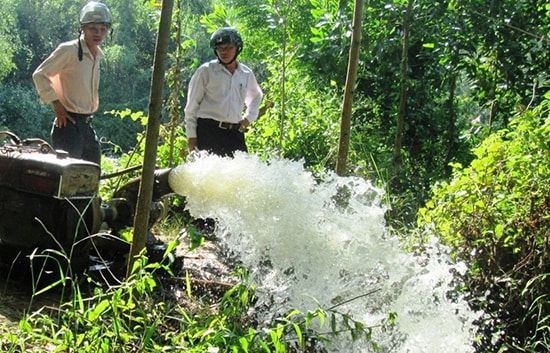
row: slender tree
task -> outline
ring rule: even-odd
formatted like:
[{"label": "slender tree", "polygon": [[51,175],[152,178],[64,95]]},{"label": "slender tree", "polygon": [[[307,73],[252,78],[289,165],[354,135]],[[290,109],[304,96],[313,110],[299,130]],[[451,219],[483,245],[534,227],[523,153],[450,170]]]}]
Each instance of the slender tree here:
[{"label": "slender tree", "polygon": [[355,0],[354,11],[354,16],[352,26],[352,33],[347,74],[343,102],[341,121],[339,145],[338,155],[336,169],[336,174],[341,175],[346,174],[349,145],[353,96],[355,92],[359,55],[360,51],[361,35],[363,12],[363,0]]},{"label": "slender tree", "polygon": [[163,91],[165,71],[165,61],[167,56],[173,6],[173,0],[163,0],[160,23],[154,60],[154,64],[150,98],[148,123],[146,133],[145,154],[143,164],[143,168],[134,222],[134,230],[132,244],[128,263],[127,276],[130,276],[136,257],[145,249],[148,229],[150,206],[152,197],[154,182],[154,174],[156,166],[156,158],[161,114],[163,99]]},{"label": "slender tree", "polygon": [[403,144],[403,134],[407,111],[408,87],[408,56],[410,29],[410,25],[414,0],[409,0],[407,6],[403,27],[403,35],[400,77],[400,96],[396,130],[394,144],[393,157],[394,175],[397,175],[399,181],[399,177],[402,167],[402,160],[401,151]]}]

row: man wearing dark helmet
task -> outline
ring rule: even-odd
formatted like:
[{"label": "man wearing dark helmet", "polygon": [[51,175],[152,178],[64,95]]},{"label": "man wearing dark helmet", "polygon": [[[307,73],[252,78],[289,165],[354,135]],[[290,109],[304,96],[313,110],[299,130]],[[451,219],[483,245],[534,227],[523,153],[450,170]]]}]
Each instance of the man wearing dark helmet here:
[{"label": "man wearing dark helmet", "polygon": [[100,74],[99,63],[104,54],[99,46],[111,28],[112,18],[110,10],[104,3],[97,1],[90,1],[81,10],[79,16],[80,29],[78,38],[74,40],[60,44],[38,67],[33,74],[33,79],[42,103],[52,104],[55,115],[51,133],[53,148],[67,151],[71,157],[83,159],[99,164],[101,159],[101,153],[99,141],[91,123],[93,114],[98,108],[99,102],[98,91]]},{"label": "man wearing dark helmet", "polygon": [[202,64],[190,80],[185,111],[185,124],[189,150],[205,150],[221,156],[232,156],[235,151],[247,151],[244,134],[248,126],[258,118],[260,104],[263,98],[263,93],[251,69],[236,59],[244,47],[240,33],[233,27],[227,27],[216,30],[211,36],[210,45],[216,55],[217,59]]}]

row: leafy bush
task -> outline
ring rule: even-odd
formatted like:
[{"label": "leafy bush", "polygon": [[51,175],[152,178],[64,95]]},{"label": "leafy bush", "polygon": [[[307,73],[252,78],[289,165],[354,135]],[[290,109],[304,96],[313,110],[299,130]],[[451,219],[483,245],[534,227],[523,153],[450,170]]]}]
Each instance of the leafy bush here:
[{"label": "leafy bush", "polygon": [[48,141],[54,114],[51,106],[43,105],[39,102],[38,96],[34,88],[30,89],[25,87],[9,84],[0,89],[0,128],[9,130],[17,135],[21,138],[41,138]]},{"label": "leafy bush", "polygon": [[[17,328],[0,324],[0,349],[4,352],[83,352],[106,353],[159,352],[272,352],[276,353],[297,352],[325,353],[324,343],[329,343],[335,335],[347,333],[354,340],[365,340],[376,347],[371,337],[372,328],[352,319],[349,315],[338,311],[338,305],[328,309],[319,308],[303,313],[293,309],[283,317],[278,317],[272,322],[258,323],[251,309],[255,300],[255,285],[249,282],[246,270],[240,269],[235,274],[240,280],[231,287],[208,290],[199,297],[192,292],[196,287],[188,274],[182,288],[175,290],[175,281],[163,283],[164,274],[172,274],[168,266],[156,263],[148,263],[144,256],[135,263],[131,276],[119,284],[105,287],[88,277],[93,294],[81,290],[77,283],[65,283],[73,291],[69,300],[56,307],[44,307],[37,311],[24,315]],[[178,242],[170,242],[167,253],[173,251]],[[163,286],[169,284],[171,293],[176,292],[181,295],[169,294]],[[394,317],[390,315],[386,324],[393,325]]]},{"label": "leafy bush", "polygon": [[453,181],[435,187],[433,197],[419,213],[419,225],[431,227],[445,242],[453,247],[456,258],[469,264],[469,271],[464,277],[465,288],[470,292],[471,306],[485,311],[486,316],[479,324],[483,338],[479,344],[480,351],[492,351],[488,347],[500,352],[507,349],[531,352],[549,351],[550,345],[550,248],[550,101],[546,100],[535,109],[523,111],[511,122],[509,130],[502,130],[491,135],[474,151],[476,158],[467,169],[455,163]]},{"label": "leafy bush", "polygon": [[[251,133],[247,134],[247,143],[250,151],[267,156],[277,154],[292,160],[304,160],[305,165],[313,169],[320,169],[329,168],[335,165],[338,136],[339,108],[340,101],[334,93],[334,90],[311,88],[312,82],[303,76],[299,82],[287,82],[287,99],[285,107],[276,103],[268,110],[266,115],[260,118],[252,127]],[[264,100],[266,104],[270,104],[268,95]]]}]

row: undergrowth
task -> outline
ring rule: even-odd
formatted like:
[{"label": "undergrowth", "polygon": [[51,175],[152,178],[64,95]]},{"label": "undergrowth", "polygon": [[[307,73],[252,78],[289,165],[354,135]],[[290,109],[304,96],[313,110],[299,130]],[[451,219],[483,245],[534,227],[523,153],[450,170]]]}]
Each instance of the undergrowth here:
[{"label": "undergrowth", "polygon": [[450,182],[441,184],[434,188],[434,196],[419,213],[419,225],[430,227],[434,234],[439,234],[445,243],[453,247],[456,259],[468,263],[470,271],[464,276],[464,290],[469,293],[471,306],[484,311],[486,315],[478,324],[482,339],[478,346],[478,352],[546,352],[550,350],[550,254],[549,250],[550,226],[550,100],[546,100],[538,107],[521,112],[510,124],[510,128],[491,134],[475,151],[476,159],[467,167],[454,164],[454,179]]},{"label": "undergrowth", "polygon": [[[162,352],[277,352],[302,352],[321,353],[326,352],[325,347],[336,334],[349,334],[351,340],[365,340],[376,346],[371,340],[372,329],[346,314],[337,311],[337,306],[327,309],[319,307],[315,310],[306,312],[290,309],[287,314],[269,323],[258,323],[251,309],[255,300],[255,285],[249,282],[246,269],[237,269],[235,275],[238,279],[237,283],[217,297],[207,297],[193,293],[192,279],[187,275],[183,284],[184,296],[176,299],[164,280],[172,276],[171,266],[161,263],[148,263],[147,256],[142,256],[136,263],[128,278],[114,285],[99,284],[89,276],[79,283],[71,281],[56,282],[70,287],[69,299],[60,301],[58,305],[28,311],[21,319],[16,329],[5,324],[0,329],[0,350],[7,353],[40,352],[82,352],[105,353]],[[168,247],[164,259],[169,258],[177,242],[173,241]]]}]

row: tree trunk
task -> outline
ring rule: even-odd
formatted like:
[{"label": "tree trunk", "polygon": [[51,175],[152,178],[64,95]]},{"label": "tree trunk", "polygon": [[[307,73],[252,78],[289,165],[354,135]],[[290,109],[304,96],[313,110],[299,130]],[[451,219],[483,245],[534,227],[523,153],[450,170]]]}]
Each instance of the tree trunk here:
[{"label": "tree trunk", "polygon": [[394,143],[393,160],[394,174],[397,178],[397,182],[399,182],[402,168],[402,159],[401,150],[403,146],[404,125],[405,125],[407,101],[408,97],[408,52],[409,44],[410,24],[414,0],[409,0],[407,5],[406,14],[403,26],[403,40],[401,66],[400,93],[400,98],[396,132]]},{"label": "tree trunk", "polygon": [[445,169],[446,177],[451,177],[452,168],[450,167],[450,163],[455,155],[458,147],[455,141],[455,131],[456,119],[455,102],[456,90],[457,74],[453,70],[449,78],[450,83],[449,86],[449,96],[447,102],[448,119],[447,136],[447,146],[448,146],[445,157]]},{"label": "tree trunk", "polygon": [[336,173],[341,176],[346,174],[351,124],[351,117],[353,97],[355,90],[361,37],[363,10],[363,0],[355,0],[354,13],[354,17],[352,25],[352,33],[350,50],[348,64],[348,68],[346,80],[341,119],[338,156],[337,158]]},{"label": "tree trunk", "polygon": [[128,261],[127,276],[130,276],[136,257],[145,249],[148,229],[150,207],[152,198],[154,175],[156,164],[157,147],[159,132],[163,98],[163,90],[165,70],[165,64],[170,36],[170,30],[173,5],[173,0],[163,0],[161,14],[159,29],[155,52],[153,72],[150,94],[149,113],[146,134],[143,168],[136,209],[134,220],[134,231],[130,254]]},{"label": "tree trunk", "polygon": [[182,0],[176,0],[177,15],[175,20],[176,34],[175,36],[176,48],[175,62],[168,75],[169,79],[169,86],[171,87],[170,94],[167,101],[167,105],[169,110],[169,117],[170,121],[169,130],[170,137],[168,166],[173,168],[174,162],[174,154],[176,133],[179,128],[179,120],[182,115],[180,100],[180,94],[184,89],[184,80],[181,69],[182,65],[183,50],[182,41]]}]

